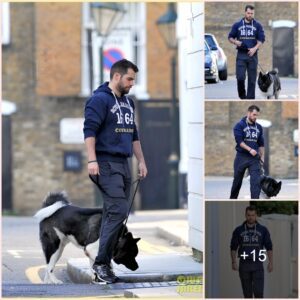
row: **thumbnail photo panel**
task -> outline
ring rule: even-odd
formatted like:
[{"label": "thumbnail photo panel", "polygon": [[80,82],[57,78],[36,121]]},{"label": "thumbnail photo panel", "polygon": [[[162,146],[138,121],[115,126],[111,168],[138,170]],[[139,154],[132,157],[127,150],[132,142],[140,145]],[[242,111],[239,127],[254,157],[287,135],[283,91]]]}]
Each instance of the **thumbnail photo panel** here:
[{"label": "thumbnail photo panel", "polygon": [[205,283],[205,298],[298,298],[298,201],[206,201],[205,206]]},{"label": "thumbnail photo panel", "polygon": [[210,101],[205,101],[205,199],[242,199],[246,200],[251,199],[294,200],[298,199],[298,102],[294,101]]}]

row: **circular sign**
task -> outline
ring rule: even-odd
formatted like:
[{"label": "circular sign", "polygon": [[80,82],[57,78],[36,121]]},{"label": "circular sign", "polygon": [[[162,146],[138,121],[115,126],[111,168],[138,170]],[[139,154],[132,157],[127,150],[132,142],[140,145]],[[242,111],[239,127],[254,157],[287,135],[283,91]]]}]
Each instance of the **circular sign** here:
[{"label": "circular sign", "polygon": [[111,48],[106,50],[105,50],[103,54],[103,59],[104,69],[106,70],[110,70],[113,64],[118,61],[124,58],[124,55],[122,51],[116,48]]}]

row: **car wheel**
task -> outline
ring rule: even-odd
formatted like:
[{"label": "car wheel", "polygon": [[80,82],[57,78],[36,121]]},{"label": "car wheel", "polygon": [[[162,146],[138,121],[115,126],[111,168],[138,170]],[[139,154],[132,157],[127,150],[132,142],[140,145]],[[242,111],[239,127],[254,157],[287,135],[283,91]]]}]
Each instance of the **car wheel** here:
[{"label": "car wheel", "polygon": [[227,70],[227,66],[226,69],[225,69],[221,71],[219,71],[219,76],[220,80],[225,81],[227,80],[228,75]]},{"label": "car wheel", "polygon": [[212,80],[213,83],[218,83],[219,81],[219,73],[217,70],[216,74],[215,79]]}]

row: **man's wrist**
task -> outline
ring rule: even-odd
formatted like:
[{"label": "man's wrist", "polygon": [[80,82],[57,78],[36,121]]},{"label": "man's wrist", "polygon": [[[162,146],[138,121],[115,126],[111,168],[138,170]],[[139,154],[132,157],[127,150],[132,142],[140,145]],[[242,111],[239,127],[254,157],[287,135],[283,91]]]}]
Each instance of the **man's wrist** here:
[{"label": "man's wrist", "polygon": [[88,163],[90,163],[97,162],[96,158],[95,160],[89,160]]},{"label": "man's wrist", "polygon": [[252,148],[251,148],[248,150],[249,154],[252,150]]}]

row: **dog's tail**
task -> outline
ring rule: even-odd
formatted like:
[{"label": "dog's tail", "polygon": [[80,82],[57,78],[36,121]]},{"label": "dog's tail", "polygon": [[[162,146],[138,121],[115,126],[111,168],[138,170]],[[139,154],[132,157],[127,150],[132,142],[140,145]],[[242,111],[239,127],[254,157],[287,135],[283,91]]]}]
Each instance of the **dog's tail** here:
[{"label": "dog's tail", "polygon": [[70,205],[71,203],[68,198],[67,193],[64,191],[55,193],[50,192],[48,193],[43,201],[42,209],[39,210],[34,216],[40,222],[54,214],[56,211],[63,207],[67,205]]},{"label": "dog's tail", "polygon": [[279,72],[278,68],[274,68],[272,71],[273,74],[278,74]]}]

